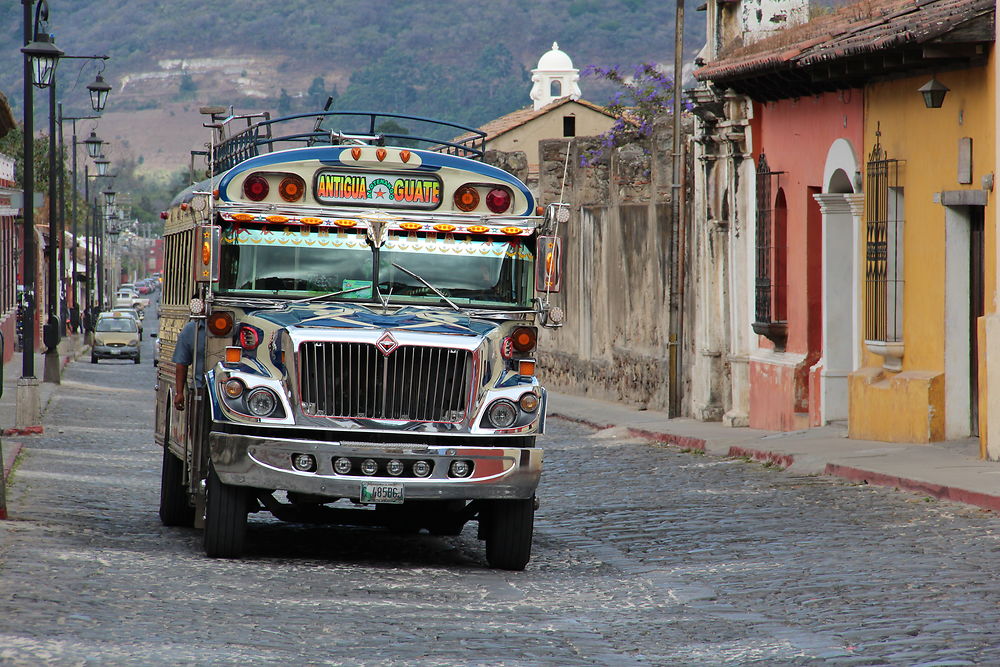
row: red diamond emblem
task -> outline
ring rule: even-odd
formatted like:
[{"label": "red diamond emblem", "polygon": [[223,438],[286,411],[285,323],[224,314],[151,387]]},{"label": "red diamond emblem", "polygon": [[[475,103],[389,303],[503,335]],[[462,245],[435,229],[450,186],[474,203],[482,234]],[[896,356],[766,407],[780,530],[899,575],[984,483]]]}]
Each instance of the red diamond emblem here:
[{"label": "red diamond emblem", "polygon": [[392,335],[387,330],[378,340],[376,343],[377,348],[381,351],[384,356],[390,355],[399,345]]}]

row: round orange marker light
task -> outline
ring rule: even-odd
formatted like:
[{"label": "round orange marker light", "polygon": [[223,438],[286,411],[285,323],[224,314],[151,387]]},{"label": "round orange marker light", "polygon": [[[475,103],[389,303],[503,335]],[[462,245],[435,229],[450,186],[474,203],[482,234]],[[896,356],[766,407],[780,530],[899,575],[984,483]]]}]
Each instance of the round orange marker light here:
[{"label": "round orange marker light", "polygon": [[489,231],[489,227],[481,225],[468,226],[467,230],[472,233],[485,233]]},{"label": "round orange marker light", "polygon": [[202,261],[203,265],[208,265],[211,260],[211,245],[207,242],[203,242],[201,251]]},{"label": "round orange marker light", "polygon": [[246,213],[236,213],[231,216],[234,221],[238,221],[245,222],[254,220],[256,216],[252,214]]},{"label": "round orange marker light", "polygon": [[279,183],[279,193],[283,200],[290,202],[295,202],[303,197],[305,190],[305,184],[303,179],[296,175],[288,175]]},{"label": "round orange marker light", "polygon": [[466,212],[474,210],[478,205],[480,200],[480,196],[478,192],[474,187],[468,185],[464,185],[456,190],[454,197],[454,204],[460,210]]},{"label": "round orange marker light", "polygon": [[501,232],[507,235],[517,235],[521,234],[523,230],[517,227],[505,227],[501,228]]},{"label": "round orange marker light", "polygon": [[413,222],[400,222],[400,227],[405,230],[413,231],[421,229],[423,226],[422,224]]},{"label": "round orange marker light", "polygon": [[527,352],[535,348],[537,339],[537,332],[532,327],[518,327],[511,333],[511,338],[514,349],[519,352]]},{"label": "round orange marker light", "polygon": [[445,223],[439,223],[432,226],[436,231],[443,232],[451,232],[455,230],[456,226],[451,224]]},{"label": "round orange marker light", "polygon": [[318,225],[323,223],[322,219],[313,217],[304,217],[300,218],[300,222],[307,225]]},{"label": "round orange marker light", "polygon": [[265,218],[267,222],[276,223],[286,223],[290,220],[288,217],[280,215],[270,215]]},{"label": "round orange marker light", "polygon": [[234,319],[231,313],[224,311],[217,311],[212,313],[208,320],[208,327],[210,332],[217,336],[223,336],[229,334],[232,330]]},{"label": "round orange marker light", "polygon": [[356,220],[344,219],[338,219],[334,220],[334,224],[339,227],[346,228],[354,227],[358,224]]},{"label": "round orange marker light", "polygon": [[[234,399],[239,397],[243,394],[245,387],[241,380],[234,378],[230,378],[223,384],[224,391],[227,396]],[[228,348],[227,351],[227,362],[229,362],[228,355]]]}]

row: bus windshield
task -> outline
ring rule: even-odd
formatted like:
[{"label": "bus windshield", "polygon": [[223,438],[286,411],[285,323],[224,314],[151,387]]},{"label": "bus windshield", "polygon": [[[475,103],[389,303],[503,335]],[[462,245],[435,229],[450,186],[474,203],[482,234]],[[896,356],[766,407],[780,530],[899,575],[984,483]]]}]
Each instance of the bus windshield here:
[{"label": "bus windshield", "polygon": [[222,272],[218,288],[223,293],[298,298],[344,292],[332,298],[345,301],[378,302],[373,285],[377,283],[382,297],[395,304],[441,305],[443,301],[439,295],[411,274],[415,274],[460,306],[495,308],[530,308],[534,274],[534,255],[524,240],[480,235],[413,235],[392,232],[377,252],[369,245],[363,232],[344,232],[309,229],[253,229],[225,230],[222,239]]}]

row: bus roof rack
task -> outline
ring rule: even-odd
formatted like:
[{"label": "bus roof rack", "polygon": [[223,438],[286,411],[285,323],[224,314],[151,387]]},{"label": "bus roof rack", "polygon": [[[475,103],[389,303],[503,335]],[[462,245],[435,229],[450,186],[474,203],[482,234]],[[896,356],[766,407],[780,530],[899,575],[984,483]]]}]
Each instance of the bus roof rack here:
[{"label": "bus roof rack", "polygon": [[[214,159],[210,167],[213,176],[228,170],[241,162],[261,154],[300,146],[332,145],[336,142],[419,147],[464,157],[481,160],[485,151],[485,131],[446,121],[411,115],[383,112],[340,110],[297,114],[271,119],[267,113],[235,115],[231,108],[206,107],[205,115],[211,115],[213,123],[205,125],[216,129]],[[236,120],[247,120],[245,128],[234,125]]]}]

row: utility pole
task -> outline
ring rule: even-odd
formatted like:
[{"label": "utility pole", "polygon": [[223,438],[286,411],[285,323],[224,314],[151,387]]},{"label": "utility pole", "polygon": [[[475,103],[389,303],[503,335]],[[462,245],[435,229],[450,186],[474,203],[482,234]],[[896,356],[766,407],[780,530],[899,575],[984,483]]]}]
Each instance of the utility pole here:
[{"label": "utility pole", "polygon": [[686,279],[681,268],[686,250],[683,240],[685,225],[681,219],[682,211],[681,201],[685,194],[682,188],[684,165],[682,154],[681,96],[683,79],[684,0],[676,0],[674,62],[673,121],[672,189],[671,279],[670,284],[669,359],[669,415],[677,418],[681,413],[681,383],[683,338],[683,283]]}]

